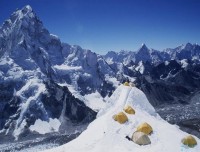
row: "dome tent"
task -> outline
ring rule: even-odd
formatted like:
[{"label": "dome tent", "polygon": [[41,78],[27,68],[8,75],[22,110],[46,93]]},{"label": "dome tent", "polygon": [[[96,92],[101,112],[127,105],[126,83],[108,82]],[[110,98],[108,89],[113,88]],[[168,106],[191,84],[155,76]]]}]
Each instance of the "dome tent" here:
[{"label": "dome tent", "polygon": [[135,114],[135,110],[130,106],[129,105],[125,107],[124,110],[126,113],[131,114]]},{"label": "dome tent", "polygon": [[183,138],[181,142],[185,145],[187,145],[189,147],[195,147],[193,146],[197,145],[197,143],[194,137],[190,135],[186,136],[185,138]]},{"label": "dome tent", "polygon": [[144,133],[148,135],[153,132],[153,130],[151,126],[147,123],[145,123],[147,122],[143,123],[137,127],[137,131],[139,131]]},{"label": "dome tent", "polygon": [[124,86],[130,86],[128,82],[126,82],[125,81]]},{"label": "dome tent", "polygon": [[128,117],[126,116],[127,115],[122,112],[119,112],[119,113],[113,116],[113,118],[114,120],[119,122],[121,124],[126,123],[124,122],[128,121]]},{"label": "dome tent", "polygon": [[146,133],[136,131],[136,132],[133,133],[132,138],[133,142],[139,145],[146,145],[151,144],[151,142],[148,136],[149,135],[144,134]]}]

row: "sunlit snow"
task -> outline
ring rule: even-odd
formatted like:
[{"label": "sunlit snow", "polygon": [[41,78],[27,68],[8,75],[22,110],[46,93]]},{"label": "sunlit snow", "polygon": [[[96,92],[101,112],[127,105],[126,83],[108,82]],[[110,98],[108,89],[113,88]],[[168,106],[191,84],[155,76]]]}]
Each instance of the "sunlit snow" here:
[{"label": "sunlit snow", "polygon": [[[200,151],[200,147],[198,144],[196,147],[189,149],[181,144],[181,139],[188,134],[179,129],[177,125],[172,125],[165,121],[157,114],[152,106],[151,106],[143,92],[138,89],[134,87],[122,86],[118,87],[108,101],[104,109],[101,110],[98,114],[97,119],[92,122],[88,127],[79,137],[72,141],[66,144],[56,148],[46,151],[51,152],[100,152],[104,151],[109,152],[129,152],[133,151],[138,152],[178,152],[182,151],[189,152],[196,152]],[[124,137],[129,136],[130,138],[134,131],[136,131],[137,126],[143,122],[147,122],[152,126],[153,130],[153,134],[149,136],[152,144],[145,146],[140,146],[131,141],[128,140]],[[129,121],[124,124],[120,124],[114,121],[112,117],[115,114],[123,110],[125,105],[130,105],[135,109],[136,113],[135,115],[129,115],[127,114]],[[195,137],[198,143],[200,142],[198,138]]]},{"label": "sunlit snow", "polygon": [[54,119],[50,118],[49,121],[50,122],[39,120],[41,119],[36,120],[34,125],[31,125],[30,128],[31,131],[35,131],[41,134],[45,134],[47,133],[54,132],[58,131],[61,124],[59,120],[58,119]]}]

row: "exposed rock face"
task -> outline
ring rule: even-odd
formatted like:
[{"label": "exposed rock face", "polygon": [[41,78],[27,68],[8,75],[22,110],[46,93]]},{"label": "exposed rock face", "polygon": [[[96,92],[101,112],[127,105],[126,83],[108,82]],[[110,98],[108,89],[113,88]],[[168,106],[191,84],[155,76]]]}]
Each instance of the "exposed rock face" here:
[{"label": "exposed rock face", "polygon": [[196,135],[199,137],[199,131],[200,127],[198,123],[200,119],[199,116],[200,112],[198,111],[200,103],[199,99],[200,81],[200,75],[199,71],[200,65],[192,61],[189,61],[187,67],[182,67],[182,63],[174,60],[172,60],[167,63],[169,64],[162,63],[156,66],[153,66],[151,70],[150,69],[147,76],[147,74],[137,78],[136,82],[138,87],[143,90],[147,97],[151,103],[156,109],[159,114],[165,119],[169,122],[174,124],[178,124],[183,130]]},{"label": "exposed rock face", "polygon": [[[49,118],[55,118],[60,119],[61,123],[67,120],[75,124],[84,124],[89,122],[95,119],[96,113],[89,108],[85,106],[83,102],[73,96],[66,87],[62,87],[50,81],[42,82],[45,88],[45,92],[41,91],[38,96],[31,96],[27,98],[27,102],[23,101],[20,96],[16,95],[12,96],[13,94],[9,97],[9,91],[6,95],[4,92],[4,96],[7,95],[6,100],[9,100],[9,102],[4,102],[0,105],[4,105],[1,111],[1,127],[7,135],[15,135],[16,137],[27,130],[29,126],[34,124],[34,122],[38,119],[45,121],[49,121]],[[34,91],[35,92],[40,90],[30,90],[30,89],[23,92],[25,94],[34,95]],[[6,87],[12,88],[13,82],[11,82],[10,85],[8,83],[0,89],[6,89]]]},{"label": "exposed rock face", "polygon": [[156,66],[152,66],[152,68],[147,72],[150,74],[139,77],[138,77],[137,81],[138,87],[140,87],[145,93],[150,100],[152,105],[157,106],[161,106],[159,105],[166,104],[178,103],[185,104],[190,103],[190,98],[199,90],[200,86],[200,74],[198,70],[200,66],[199,64],[195,64],[194,62],[188,63],[189,68],[183,68],[179,62],[174,60],[170,60],[167,65],[164,63],[162,63]]},{"label": "exposed rock face", "polygon": [[[97,114],[89,108],[81,101],[73,96],[66,86],[60,86],[56,83],[60,79],[55,70],[53,65],[61,65],[65,60],[63,53],[67,52],[63,50],[67,48],[67,45],[64,46],[57,37],[51,34],[44,28],[42,23],[35,14],[30,6],[26,6],[21,10],[14,12],[11,16],[9,20],[5,21],[0,30],[0,100],[0,130],[7,135],[14,135],[17,139],[21,133],[27,132],[29,126],[34,124],[37,119],[40,119],[44,121],[49,121],[50,118],[55,118],[60,119],[61,123],[67,120],[74,124],[84,124],[88,123],[94,119]],[[88,67],[96,63],[88,62]]]}]

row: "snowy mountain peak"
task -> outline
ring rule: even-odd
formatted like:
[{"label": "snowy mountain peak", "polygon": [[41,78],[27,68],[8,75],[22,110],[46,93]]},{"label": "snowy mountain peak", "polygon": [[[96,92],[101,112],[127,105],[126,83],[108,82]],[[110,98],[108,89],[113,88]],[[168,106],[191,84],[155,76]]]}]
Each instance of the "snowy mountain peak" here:
[{"label": "snowy mountain peak", "polygon": [[[36,25],[41,24],[41,22],[36,15],[32,9],[29,5],[28,5],[24,7],[20,10],[17,10],[11,14],[10,18],[3,23],[2,27],[0,27],[0,36],[3,35],[4,37],[9,35],[13,33],[13,34],[21,32],[25,32],[23,31],[33,28],[35,28],[34,32],[37,28],[36,29]],[[31,33],[33,31],[32,29]],[[20,34],[25,34],[23,33],[22,33]]]},{"label": "snowy mountain peak", "polygon": [[184,49],[187,50],[191,50],[193,46],[191,43],[187,43],[184,45]]},{"label": "snowy mountain peak", "polygon": [[135,58],[136,60],[135,59],[136,63],[137,63],[141,61],[147,62],[146,61],[152,62],[151,61],[150,51],[144,43],[141,47],[141,49],[140,47],[136,54]]},{"label": "snowy mountain peak", "polygon": [[29,11],[29,12],[33,11],[31,6],[30,5],[26,5],[22,10]]},{"label": "snowy mountain peak", "polygon": [[138,50],[148,50],[148,48],[145,43],[142,43],[142,45],[140,49]]},{"label": "snowy mountain peak", "polygon": [[137,54],[145,54],[143,55],[149,54],[150,51],[148,47],[144,44],[142,44],[142,45],[137,52]]},{"label": "snowy mountain peak", "polygon": [[142,46],[146,47],[146,44],[144,43],[142,43],[141,47],[144,47]]},{"label": "snowy mountain peak", "polygon": [[30,5],[28,5],[24,7],[20,10],[15,11],[11,16],[10,19],[12,23],[16,23],[17,20],[23,20],[23,18],[35,18],[36,16],[33,10]]},{"label": "snowy mountain peak", "polygon": [[[74,48],[67,45],[62,45],[60,39],[56,36],[49,33],[35,14],[30,6],[26,6],[19,10],[15,11],[0,29],[0,86],[9,86],[9,91],[3,94],[9,97],[0,101],[0,114],[3,110],[3,118],[0,119],[0,130],[3,129],[3,133],[11,136],[13,135],[16,139],[28,129],[30,125],[33,125],[37,119],[48,121],[51,118],[59,119],[61,117],[65,118],[66,113],[62,113],[62,108],[68,107],[69,120],[74,123],[75,118],[78,123],[83,120],[84,116],[82,115],[85,110],[87,116],[88,115],[86,109],[89,109],[81,102],[76,99],[72,99],[72,94],[68,91],[66,86],[61,86],[57,85],[62,76],[58,74],[54,65],[60,66],[64,61],[64,52],[67,56],[71,51],[75,54],[73,59],[80,60],[77,58],[79,53],[84,51],[78,47]],[[89,60],[83,65],[88,66],[93,66],[96,62],[96,57],[93,63],[94,58],[89,51],[85,51],[88,55]],[[5,113],[9,111],[15,99],[18,100],[12,113]],[[69,80],[68,83],[72,82],[66,75],[67,72],[71,77],[71,74],[68,69],[64,74],[64,78]],[[82,111],[80,117],[75,114],[80,110]],[[47,94],[49,98],[51,95],[52,97],[48,103]],[[91,77],[86,72],[85,77]],[[81,54],[80,59],[86,54]],[[83,122],[86,122],[91,119],[87,119]],[[3,87],[1,87],[0,92],[2,92]],[[77,104],[73,101],[73,100],[77,100]],[[50,105],[45,106],[46,102]],[[56,103],[56,107],[52,105]],[[81,108],[78,110],[78,105]],[[55,110],[56,114],[53,114]],[[83,70],[84,74],[85,70]],[[69,103],[73,102],[73,104]]]}]

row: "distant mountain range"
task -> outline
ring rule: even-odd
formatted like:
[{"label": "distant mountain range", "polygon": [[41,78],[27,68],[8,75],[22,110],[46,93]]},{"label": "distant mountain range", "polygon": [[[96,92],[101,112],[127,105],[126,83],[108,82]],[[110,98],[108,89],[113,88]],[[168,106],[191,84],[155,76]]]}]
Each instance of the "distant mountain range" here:
[{"label": "distant mountain range", "polygon": [[[29,126],[34,124],[37,119],[47,121],[51,118],[55,118],[60,120],[62,125],[67,121],[75,125],[86,124],[90,122],[95,118],[96,114],[94,107],[87,105],[85,95],[96,92],[103,98],[111,95],[113,90],[121,83],[125,81],[134,81],[137,87],[143,90],[151,103],[160,113],[164,118],[173,123],[180,123],[186,120],[195,119],[199,119],[199,111],[191,110],[195,106],[200,106],[195,99],[199,96],[200,86],[200,66],[199,62],[200,56],[200,46],[196,44],[190,44],[182,45],[174,49],[167,49],[160,51],[148,48],[144,43],[138,51],[133,51],[109,52],[105,55],[99,55],[89,50],[82,49],[80,46],[74,46],[61,42],[58,37],[50,33],[43,25],[30,6],[25,7],[13,13],[8,20],[5,21],[0,29],[0,126],[1,134],[13,135],[17,138],[23,133],[30,132]],[[181,108],[177,107],[174,111],[170,108],[174,105],[190,105],[189,111],[189,115],[185,116]],[[183,119],[179,120],[174,113],[179,110]],[[161,110],[167,106],[166,113]],[[171,116],[172,112],[174,114],[173,118]]]},{"label": "distant mountain range", "polygon": [[139,47],[139,50],[135,52],[131,51],[126,51],[116,52],[112,51],[107,53],[104,57],[107,62],[109,63],[120,62],[124,64],[125,65],[127,65],[131,63],[135,63],[136,64],[140,62],[140,61],[144,62],[148,62],[152,64],[156,65],[165,61],[174,60],[181,60],[185,59],[195,61],[199,61],[200,53],[200,46],[197,44],[193,44],[187,43],[187,44],[176,47],[175,49],[171,49],[169,48],[162,51],[154,50],[155,49],[150,49],[144,44],[143,43],[140,49]]}]

